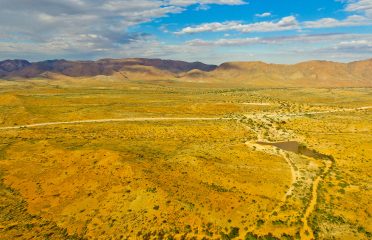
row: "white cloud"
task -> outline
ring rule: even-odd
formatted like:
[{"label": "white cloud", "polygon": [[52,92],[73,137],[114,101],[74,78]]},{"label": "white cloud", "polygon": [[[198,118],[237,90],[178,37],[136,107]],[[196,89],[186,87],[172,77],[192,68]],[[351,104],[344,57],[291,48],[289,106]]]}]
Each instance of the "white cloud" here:
[{"label": "white cloud", "polygon": [[23,57],[17,49],[21,49],[25,52],[35,52],[35,55],[43,56],[50,52],[54,53],[56,57],[64,54],[76,56],[87,54],[92,55],[106,51],[107,53],[118,52],[127,45],[137,41],[146,41],[146,34],[138,33],[129,33],[129,28],[166,16],[182,12],[190,5],[206,6],[210,4],[229,5],[236,5],[247,4],[242,0],[66,0],[62,1],[50,0],[39,0],[35,1],[25,0],[0,0],[0,32],[5,33],[0,35],[0,53],[13,51]]},{"label": "white cloud", "polygon": [[227,5],[240,5],[245,4],[247,3],[243,0],[168,0],[168,4],[173,5],[182,6],[186,6],[195,4],[206,5],[210,4]]},{"label": "white cloud", "polygon": [[[204,47],[211,46],[241,46],[261,44],[281,44],[293,42],[299,43],[303,44],[304,43],[333,42],[338,42],[338,44],[343,45],[349,44],[350,45],[363,44],[367,42],[372,42],[372,34],[315,34],[311,35],[302,35],[286,36],[272,37],[260,38],[256,37],[244,38],[232,38],[228,39],[224,38],[211,41],[207,41],[200,39],[196,39],[186,42],[187,45],[194,46]],[[350,41],[344,41],[348,39]],[[361,39],[363,40],[356,40]]]},{"label": "white cloud", "polygon": [[346,51],[351,52],[362,52],[372,54],[372,39],[358,39],[360,40],[342,41],[335,46],[335,50],[346,52]]},{"label": "white cloud", "polygon": [[213,32],[232,31],[236,31],[245,33],[250,32],[270,32],[290,30],[295,30],[323,28],[341,27],[356,26],[368,26],[372,25],[372,19],[364,16],[358,15],[352,15],[342,20],[338,20],[333,18],[323,18],[313,21],[298,22],[294,16],[290,16],[284,17],[277,22],[271,21],[263,21],[254,23],[246,24],[237,21],[221,22],[206,23],[195,26],[190,27],[186,27],[175,33],[178,34],[189,34],[205,32]]},{"label": "white cloud", "polygon": [[271,13],[269,12],[265,12],[260,14],[255,14],[256,17],[261,17],[259,18],[267,17],[271,16]]},{"label": "white cloud", "polygon": [[186,42],[187,45],[194,46],[230,46],[249,45],[259,43],[260,43],[261,39],[257,37],[253,37],[255,38],[247,38],[227,39],[220,39],[212,41],[207,41],[200,39],[196,39]]},{"label": "white cloud", "polygon": [[357,26],[372,25],[372,21],[369,19],[363,16],[357,15],[352,15],[343,20],[339,20],[332,18],[324,18],[314,21],[306,21],[302,23],[303,28],[325,28],[338,27]]},{"label": "white cloud", "polygon": [[372,47],[372,42],[365,40],[354,40],[350,41],[343,41],[339,43],[339,46],[367,46]]},{"label": "white cloud", "polygon": [[288,16],[284,17],[278,21],[274,22],[275,21],[266,21],[248,24],[245,24],[235,21],[224,22],[220,23],[218,22],[202,24],[197,26],[184,28],[180,31],[175,34],[187,34],[205,32],[213,32],[230,31],[232,30],[242,32],[268,32],[275,31],[292,30],[298,28],[298,22],[294,16]]},{"label": "white cloud", "polygon": [[351,1],[349,0],[345,10],[349,12],[361,12],[365,14],[367,16],[371,18],[372,18],[372,0],[353,0]]},{"label": "white cloud", "polygon": [[[178,34],[188,34],[206,32],[236,31],[245,33],[248,32],[269,32],[289,30],[297,29],[298,30],[306,29],[327,28],[357,26],[368,26],[372,25],[372,0],[339,0],[347,2],[346,3],[344,11],[358,13],[347,17],[341,20],[333,18],[323,18],[312,21],[298,22],[294,16],[288,16],[283,18],[276,22],[272,21],[264,21],[253,23],[244,23],[237,21],[217,22],[200,24],[200,25],[186,27],[175,33]],[[266,17],[271,16],[271,12],[265,12],[254,16],[258,17]]]},{"label": "white cloud", "polygon": [[0,31],[19,36],[23,36],[24,40],[45,41],[63,35],[66,37],[66,32],[70,34],[73,39],[73,35],[94,33],[103,37],[111,38],[115,36],[112,41],[116,43],[121,43],[117,36],[123,36],[129,27],[161,17],[171,13],[178,13],[184,10],[182,7],[174,5],[165,5],[163,1],[159,0],[128,0],[124,1],[114,0],[108,0],[103,3],[99,0],[68,0],[64,1],[44,0],[33,1],[23,0],[0,0]]},{"label": "white cloud", "polygon": [[[208,41],[200,39],[196,39],[186,42],[186,45],[212,53],[219,51],[223,52],[222,56],[214,56],[209,62],[217,61],[213,58],[215,58],[222,62],[225,61],[254,61],[256,60],[279,63],[292,63],[314,59],[346,62],[370,58],[372,54],[372,34],[311,34],[307,35],[297,35],[259,38],[255,37],[247,38],[224,38],[212,41]],[[259,47],[256,45],[264,45],[264,47]],[[248,56],[253,53],[254,57]]]}]

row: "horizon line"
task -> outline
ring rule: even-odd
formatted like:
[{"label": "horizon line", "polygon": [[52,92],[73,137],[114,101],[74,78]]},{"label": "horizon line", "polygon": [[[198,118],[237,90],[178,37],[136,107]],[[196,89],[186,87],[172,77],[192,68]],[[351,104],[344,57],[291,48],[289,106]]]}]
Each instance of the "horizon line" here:
[{"label": "horizon line", "polygon": [[76,59],[76,60],[62,58],[48,59],[36,61],[32,61],[25,59],[21,58],[7,59],[0,60],[0,64],[1,62],[10,61],[26,61],[32,64],[33,63],[37,63],[51,61],[55,61],[78,62],[96,62],[106,60],[131,60],[131,59],[135,60],[140,59],[151,60],[174,61],[178,61],[188,63],[200,63],[208,65],[212,65],[219,66],[226,63],[260,63],[278,65],[293,65],[310,62],[326,62],[346,64],[351,64],[349,63],[368,61],[372,60],[372,55],[371,57],[364,59],[357,60],[346,62],[340,61],[336,61],[320,59],[315,59],[300,61],[293,63],[284,63],[268,62],[260,60],[251,60],[253,61],[246,60],[242,60],[228,61],[217,64],[203,62],[198,60],[194,61],[181,60],[177,59],[157,58],[134,57],[118,58],[110,58],[108,57],[95,59],[85,60],[80,60]]}]

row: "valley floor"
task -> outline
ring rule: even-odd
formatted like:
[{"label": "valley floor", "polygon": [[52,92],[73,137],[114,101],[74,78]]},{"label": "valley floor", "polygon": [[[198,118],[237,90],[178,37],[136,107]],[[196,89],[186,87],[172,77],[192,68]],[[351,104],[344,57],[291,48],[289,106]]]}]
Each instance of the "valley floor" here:
[{"label": "valley floor", "polygon": [[[108,84],[98,83],[84,84],[42,81],[0,83],[0,170],[2,181],[0,188],[0,239],[11,239],[194,239],[371,239],[371,158],[372,154],[371,123],[371,89],[225,89],[178,87],[159,85],[126,83]],[[270,144],[279,142],[296,142],[296,148],[277,147]]]}]

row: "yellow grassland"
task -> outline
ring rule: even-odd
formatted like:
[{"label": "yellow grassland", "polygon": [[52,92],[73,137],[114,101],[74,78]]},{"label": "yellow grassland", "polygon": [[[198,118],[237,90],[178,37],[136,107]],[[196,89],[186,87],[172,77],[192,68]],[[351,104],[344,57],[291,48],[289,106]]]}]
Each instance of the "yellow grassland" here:
[{"label": "yellow grassland", "polygon": [[[207,85],[193,86],[168,82],[125,82],[103,77],[85,79],[0,81],[0,171],[2,180],[0,186],[0,239],[236,239],[309,239],[367,239],[371,237],[371,169],[372,143],[371,134],[372,120],[371,109],[358,109],[372,104],[371,89],[255,89],[221,88]],[[330,158],[324,159],[306,156],[272,147],[257,144],[257,140],[269,142],[294,140]],[[90,122],[86,120],[132,118],[138,121]],[[64,122],[61,124],[35,126],[31,124]],[[6,128],[30,124],[30,127]]]}]

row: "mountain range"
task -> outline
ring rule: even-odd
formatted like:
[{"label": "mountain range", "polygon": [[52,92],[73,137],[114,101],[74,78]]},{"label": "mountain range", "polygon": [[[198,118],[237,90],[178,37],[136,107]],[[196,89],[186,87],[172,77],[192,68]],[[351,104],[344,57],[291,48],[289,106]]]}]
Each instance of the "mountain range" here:
[{"label": "mountain range", "polygon": [[103,75],[128,81],[153,80],[172,80],[180,82],[203,83],[215,84],[223,86],[260,87],[372,87],[372,59],[347,63],[342,63],[326,61],[309,61],[291,65],[281,64],[270,64],[262,62],[229,62],[218,65],[210,65],[199,62],[189,62],[169,60],[137,58],[129,58],[127,59],[103,59],[95,61],[81,61],[51,60],[36,62],[30,62],[26,60],[10,60],[0,61],[0,79],[10,80],[39,78],[78,77],[94,77]]}]

